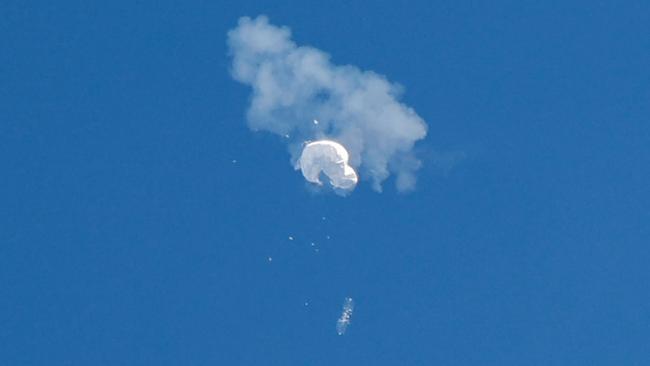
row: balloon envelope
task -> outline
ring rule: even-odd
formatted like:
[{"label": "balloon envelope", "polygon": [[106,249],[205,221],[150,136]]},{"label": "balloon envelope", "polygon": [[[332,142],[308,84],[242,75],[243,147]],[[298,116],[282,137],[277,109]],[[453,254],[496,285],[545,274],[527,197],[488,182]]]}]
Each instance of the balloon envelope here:
[{"label": "balloon envelope", "polygon": [[307,144],[303,149],[298,165],[307,181],[320,185],[324,184],[320,179],[321,173],[326,175],[329,179],[330,183],[333,187],[347,190],[355,187],[358,181],[358,177],[354,169],[348,164],[349,160],[349,155],[346,149],[340,144],[334,141],[328,140],[319,140]]}]

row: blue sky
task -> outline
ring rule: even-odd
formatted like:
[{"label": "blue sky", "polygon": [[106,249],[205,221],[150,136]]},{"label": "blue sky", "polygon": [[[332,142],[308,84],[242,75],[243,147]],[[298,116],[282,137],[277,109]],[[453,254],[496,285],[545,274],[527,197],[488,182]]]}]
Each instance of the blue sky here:
[{"label": "blue sky", "polygon": [[[115,1],[105,4],[65,1],[53,3],[6,1],[0,5],[0,152],[0,365],[645,365],[649,363],[650,244],[650,169],[650,4],[640,1],[608,2],[392,2],[222,2]],[[348,197],[313,192],[292,165],[285,141],[270,133],[250,131],[245,121],[251,89],[231,79],[226,34],[241,16],[266,14],[273,24],[291,27],[294,42],[329,52],[333,63],[374,71],[405,87],[401,101],[415,110],[428,124],[428,135],[413,148],[422,164],[413,193],[397,192],[392,175],[378,194],[365,178]],[[346,296],[353,297],[356,307],[346,334],[338,337],[335,324]]]}]

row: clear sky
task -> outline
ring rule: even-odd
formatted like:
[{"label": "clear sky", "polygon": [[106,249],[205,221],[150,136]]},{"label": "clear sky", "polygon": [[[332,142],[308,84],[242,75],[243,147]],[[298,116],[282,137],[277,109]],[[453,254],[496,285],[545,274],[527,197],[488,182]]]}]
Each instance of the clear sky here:
[{"label": "clear sky", "polygon": [[[29,2],[8,0],[0,4],[0,365],[650,365],[650,3],[646,1],[419,1],[399,2],[189,1]],[[346,197],[313,191],[291,164],[286,143],[276,134],[251,131],[245,123],[251,88],[232,80],[225,36],[240,17],[266,14],[273,24],[292,28],[294,42],[329,52],[332,63],[372,70],[405,87],[401,101],[415,110],[428,126],[428,135],[413,148],[422,163],[414,192],[398,192],[393,174],[378,194],[364,175],[354,192]],[[354,298],[355,307],[346,334],[337,336],[336,323],[346,297]]]}]

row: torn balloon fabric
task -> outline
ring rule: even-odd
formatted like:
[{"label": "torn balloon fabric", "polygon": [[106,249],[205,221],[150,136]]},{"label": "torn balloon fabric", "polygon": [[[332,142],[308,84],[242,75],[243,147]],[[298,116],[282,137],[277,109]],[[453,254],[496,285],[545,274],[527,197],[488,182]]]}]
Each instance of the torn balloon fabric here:
[{"label": "torn balloon fabric", "polygon": [[334,141],[326,140],[319,140],[305,145],[296,167],[301,170],[303,175],[307,181],[315,184],[322,185],[323,183],[320,179],[322,173],[326,176],[333,187],[346,190],[354,189],[358,181],[358,177],[355,170],[349,164],[349,155],[346,149],[340,144]]}]

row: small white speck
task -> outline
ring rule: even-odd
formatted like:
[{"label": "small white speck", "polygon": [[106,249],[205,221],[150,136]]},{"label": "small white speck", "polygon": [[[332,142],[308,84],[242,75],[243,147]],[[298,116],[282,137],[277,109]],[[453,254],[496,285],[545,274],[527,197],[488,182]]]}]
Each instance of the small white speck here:
[{"label": "small white speck", "polygon": [[313,122],[316,126],[317,125],[320,123],[318,121],[314,119]]},{"label": "small white speck", "polygon": [[232,161],[233,164],[236,164],[237,162],[236,158],[235,160],[234,158]]},{"label": "small white speck", "polygon": [[294,237],[292,236],[288,236],[288,240],[293,241],[294,239]]},{"label": "small white speck", "polygon": [[290,135],[289,134],[285,134],[284,137],[288,139],[289,137],[290,139]]},{"label": "small white speck", "polygon": [[306,302],[305,301],[304,306],[308,306],[309,304],[310,303]]},{"label": "small white speck", "polygon": [[316,245],[314,244],[316,243],[312,242],[310,243],[312,247]]},{"label": "small white speck", "polygon": [[273,258],[272,260],[272,257],[268,257],[268,261],[271,262],[272,262]]},{"label": "small white speck", "polygon": [[326,218],[324,215],[322,218],[323,221],[327,219]]},{"label": "small white speck", "polygon": [[330,237],[329,234],[328,236],[327,234],[326,239],[328,239],[329,241]]}]

